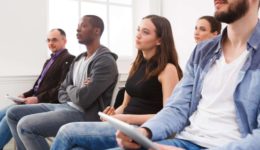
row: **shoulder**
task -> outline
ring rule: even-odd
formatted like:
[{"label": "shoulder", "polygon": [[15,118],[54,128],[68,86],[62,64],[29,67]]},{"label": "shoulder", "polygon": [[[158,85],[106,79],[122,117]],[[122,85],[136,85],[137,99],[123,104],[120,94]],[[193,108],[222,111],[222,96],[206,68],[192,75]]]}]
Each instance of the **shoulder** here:
[{"label": "shoulder", "polygon": [[69,54],[64,57],[66,61],[70,61],[74,60],[75,56],[68,53]]},{"label": "shoulder", "polygon": [[75,56],[71,54],[68,54],[67,57],[67,59],[72,60],[76,57]]},{"label": "shoulder", "polygon": [[216,51],[216,50],[220,49],[221,36],[220,35],[216,37],[209,40],[206,40],[196,45],[196,46],[193,52],[192,57],[194,61],[194,63],[199,63],[197,62],[203,58],[213,55]]},{"label": "shoulder", "polygon": [[99,64],[112,64],[110,63],[114,64],[116,63],[116,59],[118,59],[112,54],[114,53],[106,52],[105,53],[99,54],[100,55],[94,57],[92,61]]},{"label": "shoulder", "polygon": [[114,73],[118,72],[117,65],[115,60],[112,55],[108,54],[104,54],[100,55],[96,57],[94,57],[91,61],[89,65],[91,68],[91,70],[96,71],[98,70],[103,72],[107,71],[112,72],[116,72]]},{"label": "shoulder", "polygon": [[102,45],[101,45],[99,49],[96,51],[96,55],[93,59],[93,60],[98,59],[102,59],[106,58],[104,59],[109,60],[116,61],[118,57],[115,53],[111,52],[108,48]]},{"label": "shoulder", "polygon": [[58,58],[65,59],[72,59],[73,58],[74,60],[75,56],[69,53],[67,49],[66,49],[64,50],[63,50],[59,56],[58,57]]},{"label": "shoulder", "polygon": [[73,59],[74,61],[75,56],[68,53],[68,54],[62,56],[64,57],[61,57],[61,61],[64,62],[66,63],[64,64],[68,64],[72,63]]},{"label": "shoulder", "polygon": [[159,74],[171,73],[175,73],[176,72],[177,74],[177,70],[174,64],[170,63],[169,63],[165,66],[164,70]]},{"label": "shoulder", "polygon": [[167,63],[167,64],[164,69],[164,71],[177,71],[177,70],[174,64],[170,63]]},{"label": "shoulder", "polygon": [[178,77],[177,69],[176,68],[174,64],[168,63],[165,67],[163,71],[160,73],[158,77],[160,81],[162,78],[174,77]]}]

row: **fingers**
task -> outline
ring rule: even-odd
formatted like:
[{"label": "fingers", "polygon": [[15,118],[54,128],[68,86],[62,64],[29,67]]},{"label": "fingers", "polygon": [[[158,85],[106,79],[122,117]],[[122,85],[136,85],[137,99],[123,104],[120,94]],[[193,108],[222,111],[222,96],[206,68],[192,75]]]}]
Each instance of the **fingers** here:
[{"label": "fingers", "polygon": [[112,107],[110,107],[109,111],[106,113],[109,115],[115,115],[115,109]]},{"label": "fingers", "polygon": [[87,80],[85,80],[84,83],[84,85],[88,85],[89,81]]},{"label": "fingers", "polygon": [[108,115],[115,115],[115,109],[113,107],[109,106],[102,112]]},{"label": "fingers", "polygon": [[26,103],[26,101],[29,101],[29,97],[25,98],[24,99],[24,103]]},{"label": "fingers", "polygon": [[[115,111],[113,107],[109,106],[107,107],[103,110],[103,114],[104,113],[108,115],[115,115]],[[103,119],[103,118],[99,118],[102,120],[100,121],[107,121]]]},{"label": "fingers", "polygon": [[84,85],[88,85],[91,81],[91,80],[92,79],[88,78],[84,81]]},{"label": "fingers", "polygon": [[36,97],[27,97],[26,99],[25,97],[24,103],[27,104],[34,104],[38,103],[38,98]]},{"label": "fingers", "polygon": [[24,103],[27,104],[31,104],[31,99],[29,98],[25,98],[25,99]]},{"label": "fingers", "polygon": [[111,106],[106,107],[103,111],[103,114],[104,112],[106,115],[109,110]]},{"label": "fingers", "polygon": [[140,145],[136,143],[131,139],[123,133],[122,132],[118,130],[116,133],[116,139],[119,146],[123,148],[130,149],[139,149],[140,147]]}]

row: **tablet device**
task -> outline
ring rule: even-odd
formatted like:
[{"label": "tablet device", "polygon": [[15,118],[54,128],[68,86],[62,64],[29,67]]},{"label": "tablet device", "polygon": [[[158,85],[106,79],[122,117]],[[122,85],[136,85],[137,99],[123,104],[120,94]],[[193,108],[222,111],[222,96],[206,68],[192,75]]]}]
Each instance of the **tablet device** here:
[{"label": "tablet device", "polygon": [[144,147],[148,149],[159,150],[155,144],[149,139],[142,134],[137,130],[137,127],[135,127],[124,122],[115,118],[105,114],[101,112],[98,113],[98,114],[101,118],[105,120],[110,124],[117,129],[121,131],[125,134],[131,138],[136,142]]},{"label": "tablet device", "polygon": [[23,98],[12,96],[11,96],[7,94],[6,97],[8,99],[12,100],[17,103],[24,103],[25,101],[25,99]]}]

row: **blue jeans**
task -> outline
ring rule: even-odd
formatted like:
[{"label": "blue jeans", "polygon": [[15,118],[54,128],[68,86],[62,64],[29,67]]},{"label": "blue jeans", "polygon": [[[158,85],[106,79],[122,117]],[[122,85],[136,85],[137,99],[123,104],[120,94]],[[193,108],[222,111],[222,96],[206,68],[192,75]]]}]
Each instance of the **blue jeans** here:
[{"label": "blue jeans", "polygon": [[2,150],[7,143],[9,142],[12,137],[12,135],[6,120],[6,113],[7,109],[11,106],[9,106],[0,111],[0,150]]},{"label": "blue jeans", "polygon": [[[174,138],[176,139],[169,139],[156,142],[157,143],[165,145],[174,146],[180,148],[182,148],[186,150],[198,150],[205,149],[205,148],[195,144],[186,140],[178,139]],[[111,150],[122,150],[122,148],[114,148],[112,149],[108,149]],[[144,150],[144,148],[141,148],[141,150]]]},{"label": "blue jeans", "polygon": [[106,122],[79,122],[77,123],[70,123],[65,125],[61,127],[52,145],[51,150],[66,150],[75,149],[100,150],[105,149],[112,148],[117,146],[117,144],[115,136],[116,129],[111,126]]},{"label": "blue jeans", "polygon": [[78,110],[72,107],[67,104],[46,104],[42,104],[20,105],[15,106],[7,110],[7,121],[11,130],[13,136],[16,142],[18,150],[49,150],[49,146],[44,137],[51,137],[55,136],[61,126],[65,124],[70,122],[74,122],[85,121],[87,117],[85,113]]},{"label": "blue jeans", "polygon": [[157,143],[166,145],[173,146],[185,149],[186,150],[198,150],[205,149],[205,147],[202,147],[198,145],[186,140],[178,139],[174,138],[176,139],[168,139],[156,142]]}]

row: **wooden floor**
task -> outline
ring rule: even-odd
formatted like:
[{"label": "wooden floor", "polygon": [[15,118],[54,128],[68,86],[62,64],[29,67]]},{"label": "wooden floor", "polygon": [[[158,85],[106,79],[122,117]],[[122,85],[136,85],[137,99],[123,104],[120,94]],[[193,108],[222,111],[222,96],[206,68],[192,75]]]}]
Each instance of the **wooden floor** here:
[{"label": "wooden floor", "polygon": [[[3,150],[15,150],[15,145],[13,137],[10,142],[5,146]],[[54,138],[53,138],[49,137],[51,138],[46,138],[46,139],[50,146],[51,144],[52,143]]]}]

